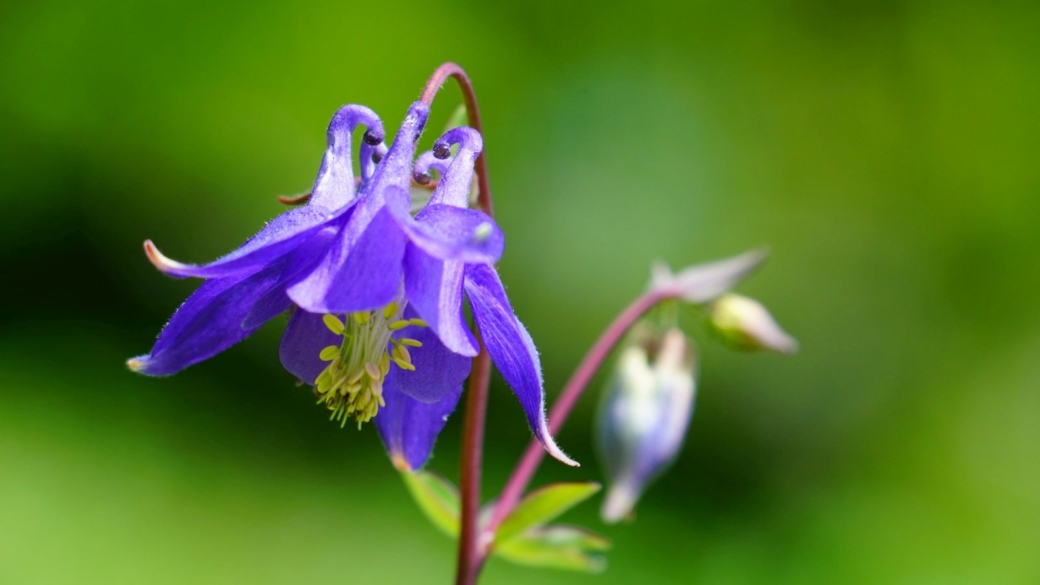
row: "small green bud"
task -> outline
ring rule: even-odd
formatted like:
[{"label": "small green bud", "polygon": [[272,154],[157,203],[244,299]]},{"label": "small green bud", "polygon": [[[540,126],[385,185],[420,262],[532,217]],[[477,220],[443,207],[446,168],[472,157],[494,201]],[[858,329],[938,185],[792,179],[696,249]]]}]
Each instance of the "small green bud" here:
[{"label": "small green bud", "polygon": [[731,293],[719,298],[709,306],[710,321],[712,327],[724,341],[740,349],[747,350],[768,350],[786,354],[794,354],[798,348],[798,343],[779,326],[765,307],[754,299]]}]

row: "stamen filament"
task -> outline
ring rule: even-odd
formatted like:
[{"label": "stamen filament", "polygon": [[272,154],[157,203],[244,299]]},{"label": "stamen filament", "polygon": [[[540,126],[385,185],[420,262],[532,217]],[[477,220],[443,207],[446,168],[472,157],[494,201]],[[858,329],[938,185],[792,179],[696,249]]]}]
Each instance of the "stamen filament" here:
[{"label": "stamen filament", "polygon": [[404,302],[394,301],[381,309],[356,312],[345,315],[323,315],[323,322],[328,329],[341,338],[340,345],[330,345],[320,350],[319,359],[329,363],[315,381],[315,391],[318,404],[323,404],[330,412],[330,420],[339,422],[344,427],[348,418],[355,418],[360,425],[371,420],[386,403],[383,394],[383,385],[393,365],[408,371],[415,370],[408,347],[421,347],[422,343],[414,339],[406,338],[399,340],[393,338],[391,334],[410,326],[427,326],[421,319],[403,319]]}]

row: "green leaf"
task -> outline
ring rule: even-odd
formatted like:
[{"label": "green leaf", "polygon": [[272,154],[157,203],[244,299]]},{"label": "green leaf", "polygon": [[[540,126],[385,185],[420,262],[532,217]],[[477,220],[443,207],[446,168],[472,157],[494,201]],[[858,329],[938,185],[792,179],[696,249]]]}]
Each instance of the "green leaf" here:
[{"label": "green leaf", "polygon": [[552,520],[567,510],[590,497],[601,489],[601,485],[594,482],[587,483],[564,483],[554,484],[532,492],[504,519],[495,536],[496,545],[502,544],[521,534]]},{"label": "green leaf", "polygon": [[448,480],[434,473],[425,471],[403,471],[402,476],[413,498],[419,507],[437,528],[451,537],[457,537],[459,532],[460,520],[459,490]]},{"label": "green leaf", "polygon": [[514,538],[493,551],[500,557],[517,564],[589,572],[600,572],[606,567],[606,559],[600,554],[595,554],[610,549],[610,542],[603,537],[587,530],[572,526],[556,525],[533,529],[522,535]]}]

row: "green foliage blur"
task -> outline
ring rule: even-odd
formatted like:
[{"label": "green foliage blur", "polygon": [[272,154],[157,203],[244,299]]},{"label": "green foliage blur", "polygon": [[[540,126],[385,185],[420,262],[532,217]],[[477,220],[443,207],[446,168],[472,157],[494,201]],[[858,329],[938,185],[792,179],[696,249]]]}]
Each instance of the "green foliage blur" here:
[{"label": "green foliage blur", "polygon": [[[393,129],[433,68],[449,59],[464,65],[477,87],[499,220],[509,239],[501,270],[518,313],[540,346],[549,394],[554,396],[598,332],[645,284],[652,259],[681,267],[769,244],[772,258],[740,291],[761,300],[802,346],[798,356],[746,355],[707,345],[692,431],[676,468],[647,492],[634,523],[605,527],[595,517],[600,496],[564,516],[613,538],[607,572],[588,576],[490,562],[484,583],[814,583],[1040,583],[1040,228],[1040,3],[904,1],[583,2],[138,2],[42,0],[0,6],[0,267],[0,583],[448,583],[454,572],[454,544],[424,520],[385,456],[372,428],[340,430],[277,363],[278,322],[223,355],[166,380],[127,372],[124,360],[147,351],[167,317],[196,285],[159,276],[140,251],[147,237],[176,259],[202,262],[230,250],[281,210],[274,196],[308,190],[321,158],[328,118],[344,102],[369,104]],[[496,493],[530,435],[507,387],[494,380],[484,492]],[[583,468],[545,464],[537,482],[601,480],[590,439],[595,396],[589,396],[557,439]],[[430,468],[455,477],[461,416],[455,416],[441,439]],[[439,97],[424,143],[430,144],[460,99],[451,87]]]}]

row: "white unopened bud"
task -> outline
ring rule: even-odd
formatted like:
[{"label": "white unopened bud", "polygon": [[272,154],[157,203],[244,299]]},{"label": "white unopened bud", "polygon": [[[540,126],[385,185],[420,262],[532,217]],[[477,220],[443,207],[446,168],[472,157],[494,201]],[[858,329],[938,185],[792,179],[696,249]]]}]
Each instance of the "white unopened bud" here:
[{"label": "white unopened bud", "polygon": [[750,350],[769,350],[787,354],[796,353],[799,344],[779,326],[765,307],[756,300],[736,294],[726,294],[711,304],[709,308],[711,324],[715,331],[727,342],[741,349]]},{"label": "white unopened bud", "polygon": [[647,485],[672,463],[682,445],[693,410],[695,390],[695,366],[693,345],[680,330],[673,328],[659,334],[646,325],[633,331],[627,347],[620,353],[613,378],[604,396],[597,418],[597,444],[606,469],[608,489],[600,515],[608,522],[615,522],[629,515]]}]

